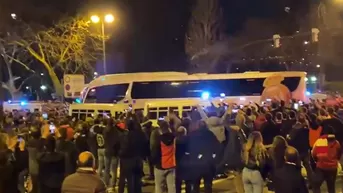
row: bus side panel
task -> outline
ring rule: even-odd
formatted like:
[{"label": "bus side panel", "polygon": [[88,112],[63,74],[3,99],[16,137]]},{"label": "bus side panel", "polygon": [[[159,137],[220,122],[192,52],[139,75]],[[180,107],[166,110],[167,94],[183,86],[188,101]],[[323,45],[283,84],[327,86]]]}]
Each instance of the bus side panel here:
[{"label": "bus side panel", "polygon": [[292,92],[292,98],[295,99],[303,101],[306,101],[306,94],[305,96],[306,88],[306,84],[305,77],[301,77],[301,79],[297,88],[297,89]]}]

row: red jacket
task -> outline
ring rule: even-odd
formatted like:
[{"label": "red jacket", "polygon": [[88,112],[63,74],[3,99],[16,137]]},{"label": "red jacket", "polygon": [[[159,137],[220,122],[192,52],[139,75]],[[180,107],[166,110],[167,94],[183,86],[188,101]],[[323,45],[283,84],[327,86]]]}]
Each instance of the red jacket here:
[{"label": "red jacket", "polygon": [[338,161],[340,160],[341,154],[341,147],[339,142],[335,139],[334,135],[323,135],[316,141],[313,147],[312,154],[316,162],[317,167],[321,169],[336,169],[338,166]]}]

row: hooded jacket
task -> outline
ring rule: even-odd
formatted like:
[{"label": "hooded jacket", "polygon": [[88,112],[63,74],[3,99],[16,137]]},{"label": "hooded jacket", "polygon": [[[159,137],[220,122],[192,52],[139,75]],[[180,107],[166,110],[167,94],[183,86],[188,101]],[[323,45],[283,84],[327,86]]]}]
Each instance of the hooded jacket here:
[{"label": "hooded jacket", "polygon": [[166,132],[168,133],[163,133],[157,136],[156,140],[154,144],[151,144],[151,154],[152,162],[158,170],[159,169],[163,169],[161,170],[174,168],[176,165],[175,151],[176,149],[175,136],[170,132]]}]

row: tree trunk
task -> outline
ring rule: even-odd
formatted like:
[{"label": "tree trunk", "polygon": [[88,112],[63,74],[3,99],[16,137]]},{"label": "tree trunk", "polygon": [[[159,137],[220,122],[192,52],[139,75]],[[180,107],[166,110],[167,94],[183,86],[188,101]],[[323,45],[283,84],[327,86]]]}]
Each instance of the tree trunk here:
[{"label": "tree trunk", "polygon": [[48,72],[53,84],[55,91],[57,97],[62,97],[63,95],[63,88],[61,83],[58,77],[54,71],[52,70],[54,69],[48,69]]}]

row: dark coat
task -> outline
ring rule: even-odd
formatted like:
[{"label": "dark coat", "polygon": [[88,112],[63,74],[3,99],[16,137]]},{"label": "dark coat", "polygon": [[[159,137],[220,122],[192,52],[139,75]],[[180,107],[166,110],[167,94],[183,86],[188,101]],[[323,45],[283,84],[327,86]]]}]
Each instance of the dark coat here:
[{"label": "dark coat", "polygon": [[200,128],[195,131],[191,132],[188,137],[187,147],[187,151],[189,154],[187,158],[191,164],[189,170],[191,174],[191,179],[196,179],[205,175],[209,175],[209,174],[214,176],[216,171],[216,167],[218,163],[218,158],[219,152],[221,148],[220,144],[215,135],[209,130],[205,128]]},{"label": "dark coat", "polygon": [[274,180],[275,188],[275,193],[308,193],[308,191],[305,180],[301,174],[301,168],[295,165],[289,164],[285,164],[282,168],[275,170],[273,180]]}]

